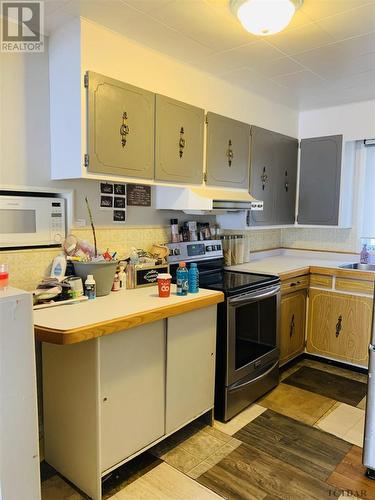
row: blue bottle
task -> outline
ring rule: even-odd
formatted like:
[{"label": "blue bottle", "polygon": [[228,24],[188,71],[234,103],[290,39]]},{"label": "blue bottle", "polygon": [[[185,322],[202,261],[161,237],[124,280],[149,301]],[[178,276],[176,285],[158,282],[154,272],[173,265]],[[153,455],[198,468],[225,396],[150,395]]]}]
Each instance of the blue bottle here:
[{"label": "blue bottle", "polygon": [[187,295],[188,291],[188,271],[186,267],[186,263],[184,262],[180,262],[176,273],[177,291],[177,295],[183,296]]},{"label": "blue bottle", "polygon": [[198,293],[199,291],[199,271],[196,263],[191,263],[188,273],[189,283],[189,293]]}]

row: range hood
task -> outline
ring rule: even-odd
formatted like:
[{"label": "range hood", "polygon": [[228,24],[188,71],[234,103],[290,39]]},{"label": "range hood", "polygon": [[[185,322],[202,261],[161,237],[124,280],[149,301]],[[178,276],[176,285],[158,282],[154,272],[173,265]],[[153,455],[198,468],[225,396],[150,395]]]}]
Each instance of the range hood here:
[{"label": "range hood", "polygon": [[208,213],[213,214],[231,211],[252,210],[263,210],[263,202],[256,200],[244,189],[228,189],[224,188],[192,187],[156,186],[155,191],[156,209],[163,209],[183,211],[188,214],[204,214]]}]

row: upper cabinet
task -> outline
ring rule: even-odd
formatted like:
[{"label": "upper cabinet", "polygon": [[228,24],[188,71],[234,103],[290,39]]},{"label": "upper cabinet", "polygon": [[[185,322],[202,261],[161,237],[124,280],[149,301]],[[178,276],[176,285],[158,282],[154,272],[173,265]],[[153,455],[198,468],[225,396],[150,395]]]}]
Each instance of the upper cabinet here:
[{"label": "upper cabinet", "polygon": [[170,181],[181,183],[201,184],[203,179],[204,135],[204,110],[162,95],[156,95],[155,163],[155,180]]},{"label": "upper cabinet", "polygon": [[305,139],[301,140],[300,173],[298,217],[298,224],[325,225],[339,225],[340,198],[343,154],[343,137],[340,135],[334,136],[320,137]]},{"label": "upper cabinet", "polygon": [[89,172],[114,174],[152,180],[154,173],[154,119],[155,97],[153,93],[92,72],[88,72],[86,82],[88,97],[88,157],[86,163]]},{"label": "upper cabinet", "polygon": [[293,224],[295,219],[296,182],[297,176],[298,148],[298,139],[282,135],[268,130],[253,126],[251,130],[251,156],[250,179],[250,194],[265,203],[263,211],[252,211],[250,215],[250,224],[256,226],[287,224]]},{"label": "upper cabinet", "polygon": [[208,185],[222,186],[236,188],[248,188],[249,178],[250,129],[250,125],[216,114],[209,112],[207,114],[207,135],[206,158],[206,181]]}]

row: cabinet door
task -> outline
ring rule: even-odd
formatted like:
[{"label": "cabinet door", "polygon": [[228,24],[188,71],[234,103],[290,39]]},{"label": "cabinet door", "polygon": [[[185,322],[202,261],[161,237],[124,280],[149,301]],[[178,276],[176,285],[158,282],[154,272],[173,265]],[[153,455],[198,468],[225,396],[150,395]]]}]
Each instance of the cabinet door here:
[{"label": "cabinet door", "polygon": [[166,433],[169,433],[213,407],[214,403],[215,359],[216,327],[216,306],[212,306],[203,309],[168,318],[167,337],[167,378],[166,401]]},{"label": "cabinet door", "polygon": [[372,299],[359,296],[335,293],[311,289],[310,294],[307,345],[308,352],[367,367],[368,351],[368,345],[370,338],[372,311]]},{"label": "cabinet door", "polygon": [[342,135],[305,139],[301,140],[300,172],[299,193],[298,224],[331,225],[337,225],[339,221],[340,189],[342,154]]},{"label": "cabinet door", "polygon": [[290,137],[284,136],[280,134],[275,134],[275,151],[277,170],[275,190],[275,211],[273,219],[276,224],[294,224],[295,220],[295,212],[297,175],[298,155],[298,140]]},{"label": "cabinet door", "polygon": [[306,290],[300,290],[300,291],[284,295],[281,300],[281,317],[280,340],[280,366],[304,351],[305,341],[305,329],[306,307]]},{"label": "cabinet door", "polygon": [[92,72],[88,72],[88,151],[89,157],[88,170],[92,172],[114,174],[139,178],[152,179],[154,174],[154,117],[155,95],[150,92]]},{"label": "cabinet door", "polygon": [[101,469],[104,471],[164,435],[165,381],[165,321],[159,321],[100,338],[100,394],[101,416]]},{"label": "cabinet door", "polygon": [[258,200],[264,201],[264,207],[263,211],[250,211],[251,225],[269,225],[274,223],[274,191],[277,180],[275,141],[275,134],[271,131],[253,126],[251,129],[251,156],[250,179],[250,194]]},{"label": "cabinet door", "polygon": [[156,122],[155,157],[155,177],[158,180],[201,184],[203,177],[203,149],[204,127],[204,110],[190,105],[161,95],[156,95]]},{"label": "cabinet door", "polygon": [[207,184],[212,185],[247,189],[249,184],[249,164],[250,142],[250,125],[219,115],[209,112],[207,115],[207,146],[206,150]]}]

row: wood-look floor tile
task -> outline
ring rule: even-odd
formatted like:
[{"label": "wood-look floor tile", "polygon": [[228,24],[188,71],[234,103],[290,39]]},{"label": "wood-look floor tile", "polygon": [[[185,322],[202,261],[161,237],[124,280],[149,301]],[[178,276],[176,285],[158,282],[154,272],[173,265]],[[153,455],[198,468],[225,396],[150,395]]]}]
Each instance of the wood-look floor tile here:
[{"label": "wood-look floor tile", "polygon": [[234,434],[245,425],[250,422],[264,412],[265,408],[257,404],[252,404],[247,408],[227,422],[225,423],[215,420],[214,427],[219,430],[223,433],[230,435]]},{"label": "wood-look floor tile", "polygon": [[327,480],[327,483],[334,487],[337,492],[350,490],[353,492],[353,496],[370,500],[375,500],[375,481],[368,479],[365,475],[365,468],[362,464],[362,451],[358,446],[353,446],[346,455]]},{"label": "wood-look floor tile", "polygon": [[235,434],[236,438],[253,447],[271,455],[321,480],[325,481],[352,446],[349,443],[310,426],[272,411],[268,410]]},{"label": "wood-look floor tile", "polygon": [[179,445],[166,453],[160,457],[164,461],[173,467],[181,471],[182,472],[186,473],[198,465],[203,459],[197,457],[191,454],[185,450]]},{"label": "wood-look floor tile", "polygon": [[304,366],[283,380],[283,383],[295,386],[305,390],[310,391],[341,402],[354,406],[358,405],[367,393],[367,385],[356,380],[352,380],[343,376],[323,371],[319,369]]},{"label": "wood-look floor tile", "polygon": [[225,443],[221,440],[203,430],[193,436],[189,438],[178,446],[201,461],[208,459],[206,458],[218,451]]},{"label": "wood-look floor tile", "polygon": [[306,366],[330,373],[335,374],[341,376],[367,384],[367,374],[362,373],[352,370],[336,366],[332,364],[322,362],[310,359],[305,359],[300,362],[301,366]]},{"label": "wood-look floor tile", "polygon": [[262,399],[258,401],[259,405],[266,407],[282,414],[303,422],[307,424],[312,425],[322,417],[336,402],[335,400],[289,385],[282,383]]},{"label": "wood-look floor tile", "polygon": [[366,395],[359,403],[356,407],[364,410],[366,409]]},{"label": "wood-look floor tile", "polygon": [[315,425],[317,427],[325,431],[341,438],[353,444],[360,446],[363,444],[363,439],[365,411],[344,403],[339,403],[333,410],[322,417]]},{"label": "wood-look floor tile", "polygon": [[330,487],[324,482],[286,463],[281,460],[245,444],[244,443],[216,465],[198,478],[199,482],[226,498],[248,500],[271,498],[280,499],[319,499],[328,498]]},{"label": "wood-look floor tile", "polygon": [[216,500],[220,498],[217,494],[165,463],[163,463],[132,483],[117,494],[118,500]]},{"label": "wood-look floor tile", "polygon": [[54,475],[56,476],[51,477],[42,483],[41,490],[41,496],[42,500],[83,500],[89,498],[84,496],[79,493],[69,484],[62,479],[59,475]]}]

